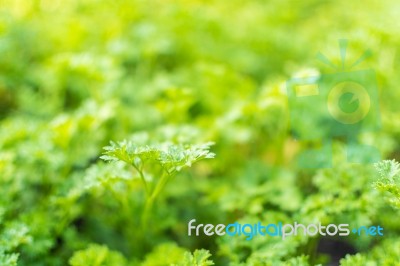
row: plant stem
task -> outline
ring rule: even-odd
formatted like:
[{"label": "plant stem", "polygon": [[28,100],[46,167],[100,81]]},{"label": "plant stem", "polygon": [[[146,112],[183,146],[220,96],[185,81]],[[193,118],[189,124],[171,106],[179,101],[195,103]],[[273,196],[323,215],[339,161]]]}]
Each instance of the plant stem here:
[{"label": "plant stem", "polygon": [[150,196],[147,197],[142,217],[142,225],[145,230],[149,221],[149,217],[153,207],[153,205],[156,199],[167,183],[171,175],[167,173],[164,172],[161,177],[159,181],[157,183],[154,189],[151,193]]},{"label": "plant stem", "polygon": [[134,164],[132,164],[135,169],[139,174],[140,176],[145,189],[146,195],[149,195],[150,192],[146,181],[144,176],[143,171],[140,170],[139,167],[138,167]]}]

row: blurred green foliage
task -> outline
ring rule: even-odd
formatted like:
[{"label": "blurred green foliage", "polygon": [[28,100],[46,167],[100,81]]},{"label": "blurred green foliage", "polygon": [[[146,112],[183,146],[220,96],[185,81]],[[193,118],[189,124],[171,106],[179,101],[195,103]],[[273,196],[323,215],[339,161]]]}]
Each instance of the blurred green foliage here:
[{"label": "blurred green foliage", "polygon": [[[361,65],[374,68],[378,78],[382,127],[379,132],[366,132],[359,136],[361,141],[379,148],[383,158],[400,158],[400,105],[398,57],[400,44],[398,22],[399,2],[392,0],[343,1],[181,0],[84,1],[70,0],[0,0],[0,265],[69,265],[200,265],[310,265],[336,263],[344,265],[395,265],[399,262],[400,228],[398,221],[399,185],[398,164],[385,162],[375,171],[371,165],[349,164],[343,157],[345,142],[339,138],[333,140],[334,168],[319,170],[301,170],[293,163],[296,154],[314,144],[299,142],[291,131],[285,82],[292,77],[315,73],[330,73],[328,67],[315,61],[315,54],[321,50],[335,63],[341,62],[336,39],[349,38],[349,59],[351,63],[369,47],[375,54]],[[258,222],[293,222],[350,223],[358,226],[378,224],[385,228],[385,237],[379,238],[350,236],[346,238],[293,237],[284,241],[276,238],[255,238],[250,242],[241,237],[187,237],[187,222],[194,218],[205,223]],[[163,171],[189,166],[193,160],[197,162],[167,180],[154,201],[145,226],[142,219],[147,199],[144,181],[153,189]],[[127,140],[109,148],[105,155],[127,162],[106,163],[99,159],[110,140],[118,141]],[[209,150],[216,155],[215,159],[198,161],[196,156],[207,156]],[[134,143],[136,148],[126,154],[117,149]],[[151,158],[145,168],[140,168],[143,152]],[[340,248],[323,249],[338,240]],[[216,143],[212,147],[200,145],[211,141]]]}]

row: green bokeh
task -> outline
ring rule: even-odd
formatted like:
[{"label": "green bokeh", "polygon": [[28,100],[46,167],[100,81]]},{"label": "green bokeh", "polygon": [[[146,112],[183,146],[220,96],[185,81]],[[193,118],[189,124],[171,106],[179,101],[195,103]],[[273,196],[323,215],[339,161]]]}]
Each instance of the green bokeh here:
[{"label": "green bokeh", "polygon": [[[338,264],[341,258],[343,265],[394,265],[399,259],[400,228],[398,222],[398,174],[389,167],[388,176],[380,177],[370,164],[359,164],[371,159],[360,144],[377,148],[382,158],[400,159],[400,105],[398,57],[400,44],[398,21],[399,3],[393,0],[337,1],[148,0],[83,1],[73,0],[0,0],[0,265],[38,266],[43,265],[192,265],[196,260],[207,266],[211,260],[217,265],[293,265]],[[311,101],[305,105],[312,115],[304,114],[294,107],[286,88],[287,80],[321,76],[328,89],[337,80],[351,77],[315,60],[319,50],[335,65],[340,65],[342,58],[337,45],[337,39],[349,39],[346,62],[355,62],[368,48],[375,53],[349,72],[359,71],[355,81],[373,89],[373,106],[379,106],[358,130],[350,129],[351,143],[344,134],[334,134],[332,119],[319,124],[326,101]],[[141,176],[131,166],[121,163],[107,163],[99,159],[106,145],[128,139],[142,150],[163,144],[169,147],[187,147],[212,141],[211,152],[216,154],[215,158],[194,163],[169,179],[154,203],[145,229],[142,219],[147,199]],[[187,237],[187,222],[194,218],[203,223],[295,222],[349,223],[355,226],[381,225],[387,233],[383,238],[351,237],[340,239],[299,237],[281,241],[269,238],[255,238],[249,242],[243,238]],[[327,146],[330,169],[301,169],[295,162],[300,153]],[[142,173],[151,186],[161,179],[159,164],[150,161]],[[189,157],[194,154],[184,151],[161,153],[166,162]],[[297,128],[292,125],[293,114],[299,123]]]}]

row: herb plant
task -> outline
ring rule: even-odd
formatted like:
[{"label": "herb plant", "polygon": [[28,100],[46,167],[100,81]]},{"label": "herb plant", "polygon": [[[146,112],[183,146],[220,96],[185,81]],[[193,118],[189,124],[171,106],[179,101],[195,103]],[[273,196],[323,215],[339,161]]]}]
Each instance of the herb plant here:
[{"label": "herb plant", "polygon": [[[156,1],[0,0],[0,266],[190,266],[361,265],[400,265],[400,233],[400,124],[398,58],[400,47],[398,20],[399,1],[324,1],[200,0]],[[350,68],[368,48],[372,53],[349,71],[370,69],[374,74],[378,108],[373,129],[362,122],[350,139],[332,134],[332,123],[318,111],[328,103],[310,101],[299,109],[293,108],[287,85],[290,80],[312,76],[317,80]],[[352,233],[345,237],[302,234],[285,239],[257,235],[247,241],[246,236],[188,235],[188,222],[194,218],[198,224],[262,223],[349,224],[355,228],[377,226],[384,228],[383,236]],[[323,147],[329,139],[330,166],[326,168],[305,168],[296,163],[303,152]],[[367,152],[349,148],[349,144],[360,143],[378,150],[380,158],[371,165]],[[348,39],[346,54],[337,47],[338,39]],[[350,109],[361,103],[347,95],[344,100]],[[300,122],[293,124],[293,112]],[[306,136],[300,136],[294,125]]]},{"label": "herb plant", "polygon": [[[171,178],[184,167],[190,167],[194,163],[200,160],[214,158],[214,154],[209,152],[209,148],[212,143],[208,143],[200,145],[176,145],[168,143],[161,143],[156,145],[146,146],[139,146],[131,142],[125,141],[117,143],[111,142],[111,146],[105,147],[105,155],[101,156],[102,159],[108,161],[121,161],[130,165],[135,169],[141,180],[145,189],[146,199],[143,216],[143,227],[148,222],[149,214],[156,199]],[[152,180],[146,177],[147,175],[146,170],[152,172]]]}]

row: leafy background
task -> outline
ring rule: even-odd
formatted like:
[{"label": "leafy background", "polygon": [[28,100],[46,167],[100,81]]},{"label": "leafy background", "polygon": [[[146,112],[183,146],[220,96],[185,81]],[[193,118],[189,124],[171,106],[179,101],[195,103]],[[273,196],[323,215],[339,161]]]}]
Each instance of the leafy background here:
[{"label": "leafy background", "polygon": [[[292,1],[152,0],[148,1],[0,0],[0,265],[213,265],[380,265],[400,265],[399,190],[399,168],[395,161],[382,162],[375,167],[347,163],[342,156],[346,141],[339,138],[332,141],[335,163],[333,169],[301,170],[294,164],[296,155],[309,146],[294,137],[289,124],[289,111],[285,82],[292,77],[332,71],[315,60],[315,54],[321,50],[335,63],[341,62],[336,41],[340,38],[350,38],[349,61],[353,61],[369,47],[375,54],[362,64],[374,69],[377,75],[382,125],[380,131],[361,134],[360,139],[379,148],[382,158],[399,159],[400,107],[398,56],[400,44],[398,22],[400,7],[398,1]],[[260,222],[295,222],[350,223],[354,225],[382,225],[385,229],[385,237],[312,238],[301,236],[285,240],[257,237],[248,242],[244,237],[187,237],[187,222],[194,218],[203,223]],[[175,175],[167,173],[168,178],[149,209],[144,183],[155,188],[166,169],[165,164],[177,170]],[[116,141],[104,157],[118,162],[106,163],[100,157],[111,140]],[[197,162],[200,153],[209,159]],[[210,148],[206,145],[210,140],[216,144]],[[120,146],[122,153],[114,152]]]}]

